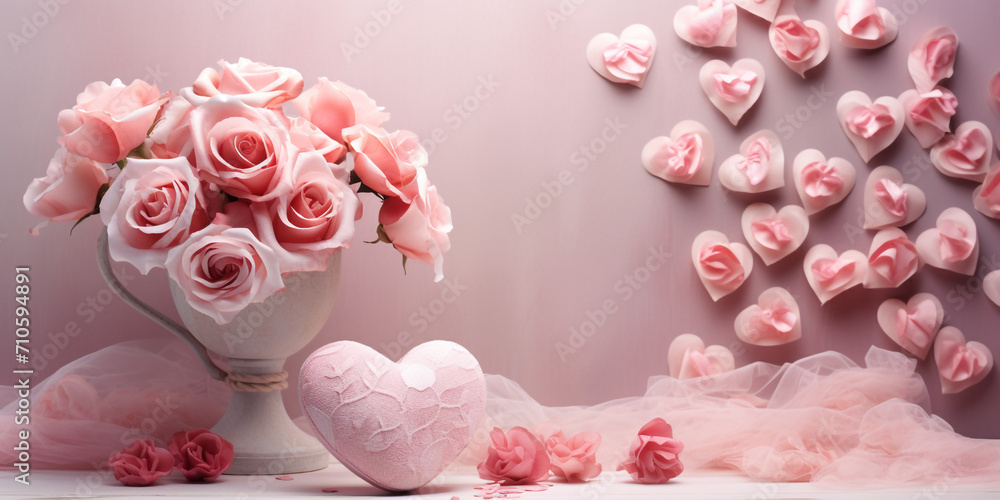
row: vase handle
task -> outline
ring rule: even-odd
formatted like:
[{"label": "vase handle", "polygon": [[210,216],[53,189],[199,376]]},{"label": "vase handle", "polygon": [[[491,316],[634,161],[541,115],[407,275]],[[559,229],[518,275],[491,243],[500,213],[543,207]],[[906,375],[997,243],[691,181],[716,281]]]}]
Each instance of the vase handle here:
[{"label": "vase handle", "polygon": [[211,359],[206,348],[185,328],[170,318],[140,300],[125,287],[113,272],[109,258],[108,237],[107,227],[104,227],[98,239],[97,258],[101,274],[110,287],[112,291],[129,305],[157,323],[190,345],[195,352],[206,369],[214,379],[223,380],[227,379],[227,373],[216,365]]}]

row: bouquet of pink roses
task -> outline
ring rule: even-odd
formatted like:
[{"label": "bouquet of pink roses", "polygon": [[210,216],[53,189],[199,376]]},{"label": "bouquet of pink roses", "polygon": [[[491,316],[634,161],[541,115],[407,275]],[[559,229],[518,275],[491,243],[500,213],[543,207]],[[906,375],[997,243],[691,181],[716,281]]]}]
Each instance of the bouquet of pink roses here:
[{"label": "bouquet of pink roses", "polygon": [[[59,113],[60,147],[43,177],[33,180],[23,198],[29,212],[48,219],[31,232],[50,221],[78,221],[98,213],[108,232],[111,258],[131,263],[144,274],[160,266],[180,286],[192,307],[222,323],[227,323],[248,304],[260,302],[283,288],[282,274],[324,270],[332,253],[349,246],[362,209],[357,193],[370,192],[382,200],[376,240],[390,243],[404,256],[434,265],[436,280],[442,279],[443,253],[448,250],[452,215],[426,174],[427,155],[415,134],[402,130],[389,133],[381,127],[390,117],[364,92],[324,78],[303,93],[303,78],[297,71],[241,59],[234,65],[221,60],[221,70],[205,68],[193,84],[174,97],[139,79],[126,86],[119,81],[91,83],[77,98],[77,105]],[[294,107],[299,117],[287,116],[287,107]]]}]

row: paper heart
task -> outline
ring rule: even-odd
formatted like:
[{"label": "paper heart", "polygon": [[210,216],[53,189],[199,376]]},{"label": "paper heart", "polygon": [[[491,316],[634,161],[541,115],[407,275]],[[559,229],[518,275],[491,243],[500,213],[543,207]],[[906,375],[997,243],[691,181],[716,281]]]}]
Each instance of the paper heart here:
[{"label": "paper heart", "polygon": [[979,242],[975,222],[969,214],[962,209],[951,207],[943,211],[937,219],[936,226],[921,233],[916,240],[916,247],[921,258],[929,265],[969,276],[974,275],[977,268],[979,253]]},{"label": "paper heart", "polygon": [[829,55],[830,45],[830,38],[827,28],[822,22],[815,20],[802,21],[796,16],[785,15],[775,18],[768,31],[769,39],[772,47],[780,59],[791,69],[804,78],[805,72],[821,63]]},{"label": "paper heart", "polygon": [[881,304],[877,313],[878,323],[887,336],[904,349],[921,359],[925,359],[943,322],[944,316],[943,306],[938,298],[928,293],[918,293],[910,298],[906,303],[898,299],[888,299]]},{"label": "paper heart", "polygon": [[874,49],[887,45],[896,39],[899,28],[895,16],[886,9],[877,6],[875,0],[839,0],[835,7],[835,16],[842,43],[847,47],[862,49]]},{"label": "paper heart", "polygon": [[977,211],[991,218],[1000,219],[1000,164],[996,164],[988,171],[987,175],[982,184],[975,189],[973,195],[973,204]]},{"label": "paper heart", "polygon": [[743,116],[757,101],[762,91],[765,80],[764,68],[758,61],[748,58],[737,60],[731,67],[722,60],[711,60],[704,64],[699,73],[701,87],[715,107],[721,111],[733,125],[737,124]]},{"label": "paper heart", "polygon": [[758,302],[744,309],[736,318],[734,326],[737,337],[744,342],[755,345],[768,346],[780,345],[792,342],[801,338],[801,319],[799,307],[795,300],[788,291],[780,287],[774,287],[764,291],[759,297]]},{"label": "paper heart", "polygon": [[717,345],[705,347],[703,340],[696,335],[687,333],[678,336],[672,341],[668,351],[668,364],[670,376],[679,379],[695,378],[709,376],[731,371],[735,368],[735,361],[732,352],[727,348]]},{"label": "paper heart", "polygon": [[709,185],[714,163],[714,147],[712,138],[708,130],[701,123],[691,120],[684,120],[675,125],[671,131],[670,137],[660,136],[649,141],[642,150],[642,164],[650,174],[670,182],[703,186]]},{"label": "paper heart", "polygon": [[781,0],[735,0],[735,4],[749,13],[768,21],[773,22],[781,3]]},{"label": "paper heart", "polygon": [[904,108],[906,126],[918,141],[922,147],[929,148],[943,138],[950,130],[951,117],[956,113],[958,104],[957,99],[951,91],[943,87],[938,86],[928,93],[921,93],[914,89],[907,90],[900,95],[899,100]]},{"label": "paper heart", "polygon": [[620,37],[610,33],[601,33],[592,38],[587,47],[587,58],[590,65],[596,72],[608,80],[617,83],[626,83],[642,88],[653,61],[656,49],[656,41],[655,36],[651,29],[644,25],[634,24],[625,28]]},{"label": "paper heart", "polygon": [[867,257],[857,250],[849,250],[839,255],[832,247],[822,244],[813,247],[808,251],[804,259],[803,266],[807,281],[819,299],[822,304],[850,288],[861,284],[867,270]]},{"label": "paper heart", "polygon": [[762,130],[745,139],[739,149],[740,153],[730,156],[720,165],[719,175],[722,185],[731,191],[751,193],[759,193],[779,188],[784,186],[784,155],[780,140],[771,130]]},{"label": "paper heart", "polygon": [[984,180],[988,172],[992,158],[993,144],[993,139],[987,125],[977,121],[971,121],[960,124],[956,129],[955,133],[944,136],[930,151],[930,158],[933,165],[944,175],[980,182]]},{"label": "paper heart", "polygon": [[754,203],[747,207],[742,216],[742,227],[743,233],[750,246],[768,266],[784,258],[800,247],[809,231],[809,220],[803,208],[795,205],[787,205],[777,212],[771,205],[764,203]]},{"label": "paper heart", "polygon": [[753,267],[753,260],[751,252],[745,245],[735,242],[731,243],[723,233],[709,230],[701,233],[696,237],[692,245],[692,260],[696,271],[701,281],[715,302],[739,288],[749,276]]},{"label": "paper heart", "polygon": [[996,72],[991,78],[988,85],[988,100],[995,114],[1000,118],[1000,72]]},{"label": "paper heart", "polygon": [[732,0],[698,0],[696,5],[690,5],[684,6],[678,10],[674,17],[673,24],[676,34],[685,41],[691,44],[702,47],[736,47],[737,12]]},{"label": "paper heart", "polygon": [[923,92],[929,92],[943,79],[950,78],[954,71],[955,56],[958,48],[958,37],[950,27],[942,26],[931,29],[922,35],[911,49],[908,59],[908,69],[918,91]]},{"label": "paper heart", "polygon": [[851,163],[841,158],[833,157],[828,159],[819,151],[815,149],[805,149],[795,157],[793,164],[793,182],[807,215],[813,214],[842,201],[852,190],[856,182],[856,171]]},{"label": "paper heart", "polygon": [[328,344],[311,354],[300,369],[299,395],[303,410],[316,434],[331,453],[350,470],[374,486],[390,491],[408,491],[425,485],[440,473],[469,443],[484,415],[486,392],[484,377],[476,359],[460,345],[445,341],[432,341],[414,347],[395,364],[370,347],[354,342],[342,341]]},{"label": "paper heart", "polygon": [[864,288],[895,288],[910,278],[922,267],[923,263],[915,246],[903,231],[897,228],[888,228],[879,231],[874,237],[868,256],[868,268],[863,283]]},{"label": "paper heart", "polygon": [[926,209],[926,196],[922,190],[914,185],[904,183],[902,175],[899,171],[892,167],[886,166],[880,166],[871,171],[865,185],[864,196],[864,229],[881,229],[889,227],[901,227],[911,223],[920,217]]},{"label": "paper heart", "polygon": [[986,275],[986,276],[983,280],[983,284],[984,292],[991,301],[998,306],[1000,306],[1000,270],[995,270]]},{"label": "paper heart", "polygon": [[981,343],[973,341],[967,342],[963,333],[955,327],[947,326],[940,330],[934,344],[934,355],[943,394],[952,394],[960,392],[983,380],[993,367],[994,361],[991,351]]},{"label": "paper heart", "polygon": [[868,95],[859,91],[850,91],[841,96],[837,105],[837,116],[843,130],[866,163],[875,155],[890,145],[899,135],[905,123],[903,105],[895,97],[883,96],[872,102]]}]

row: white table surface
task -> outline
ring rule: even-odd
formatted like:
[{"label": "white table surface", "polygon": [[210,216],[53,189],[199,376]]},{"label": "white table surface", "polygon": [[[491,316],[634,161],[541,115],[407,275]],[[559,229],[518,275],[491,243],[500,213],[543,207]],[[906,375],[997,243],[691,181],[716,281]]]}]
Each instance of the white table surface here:
[{"label": "white table surface", "polygon": [[[177,471],[159,480],[154,486],[138,488],[121,486],[109,475],[91,471],[31,471],[29,486],[14,482],[12,471],[0,471],[0,498],[135,498],[144,497],[217,499],[334,497],[371,498],[389,495],[363,482],[338,463],[332,463],[326,470],[294,475],[290,481],[277,480],[275,476],[223,476],[215,482],[205,484],[187,483]],[[548,491],[522,493],[521,499],[613,499],[618,498],[791,499],[795,498],[836,499],[848,498],[925,500],[940,499],[1000,499],[1000,486],[942,485],[901,489],[859,490],[828,490],[806,483],[754,483],[742,477],[724,474],[686,473],[667,485],[641,485],[632,483],[625,472],[606,472],[590,483],[584,484],[554,483]],[[475,476],[445,473],[428,486],[410,495],[414,498],[476,500],[482,493],[474,487],[486,485],[485,481]],[[322,492],[335,488],[337,492]]]}]

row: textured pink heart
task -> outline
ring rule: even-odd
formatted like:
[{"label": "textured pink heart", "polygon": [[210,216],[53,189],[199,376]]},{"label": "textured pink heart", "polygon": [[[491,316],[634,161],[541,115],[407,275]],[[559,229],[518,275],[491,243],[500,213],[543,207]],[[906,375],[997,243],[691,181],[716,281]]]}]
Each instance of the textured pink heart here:
[{"label": "textured pink heart", "polygon": [[991,218],[1000,219],[1000,164],[996,164],[990,168],[982,184],[975,189],[973,195],[973,204],[977,211]]},{"label": "textured pink heart", "polygon": [[979,182],[983,182],[989,170],[993,151],[993,138],[987,126],[979,121],[969,121],[958,126],[953,135],[947,135],[931,148],[930,155],[931,162],[943,175]]},{"label": "textured pink heart", "polygon": [[974,275],[977,268],[979,253],[979,243],[976,226],[972,217],[962,209],[951,207],[941,213],[936,222],[936,227],[926,230],[918,236],[915,244],[920,256],[928,265],[966,275]]},{"label": "textured pink heart", "polygon": [[841,40],[844,45],[851,48],[866,49],[875,49],[886,45],[895,40],[898,34],[899,27],[895,16],[887,9],[877,6],[875,0],[839,0],[835,7],[835,17]]},{"label": "textured pink heart", "polygon": [[767,130],[762,130],[745,139],[740,147],[739,153],[729,157],[720,165],[719,172],[720,181],[724,187],[735,192],[758,193],[780,188],[784,185],[784,154],[780,141],[774,132]]},{"label": "textured pink heart", "polygon": [[781,3],[781,0],[735,0],[735,4],[749,13],[768,21],[773,22]]},{"label": "textured pink heart", "polygon": [[981,343],[973,341],[967,342],[963,333],[955,327],[947,326],[940,330],[934,344],[934,355],[939,374],[942,394],[952,394],[960,392],[983,380],[992,368],[994,363],[993,355],[989,349]]},{"label": "textured pink heart", "polygon": [[432,341],[416,346],[395,364],[371,348],[355,342],[342,341],[329,344],[312,353],[301,368],[299,390],[301,404],[316,434],[331,453],[350,470],[374,486],[390,491],[409,491],[425,485],[440,473],[468,444],[484,415],[486,393],[485,382],[477,360],[460,345],[445,341]]},{"label": "textured pink heart", "polygon": [[737,60],[732,66],[720,60],[711,60],[704,64],[699,73],[701,87],[715,107],[721,111],[733,125],[737,124],[743,116],[757,101],[762,91],[765,80],[764,68],[758,61],[748,58]]},{"label": "textured pink heart", "polygon": [[736,47],[737,12],[732,0],[698,0],[696,4],[681,7],[674,16],[673,24],[676,34],[685,41],[696,46],[707,47]]},{"label": "textured pink heart", "polygon": [[729,349],[718,345],[706,346],[701,338],[693,334],[686,333],[679,335],[672,341],[668,351],[668,364],[670,376],[679,379],[695,378],[709,376],[733,370],[735,366],[734,356]]},{"label": "textured pink heart", "polygon": [[983,280],[983,288],[985,293],[991,302],[1000,307],[1000,270],[994,270],[988,274]]},{"label": "textured pink heart", "polygon": [[944,314],[942,303],[934,295],[927,293],[918,293],[910,298],[906,303],[898,299],[888,299],[881,304],[877,313],[878,323],[887,336],[900,346],[921,359],[925,359],[943,322]]},{"label": "textured pink heart", "polygon": [[741,223],[743,233],[751,249],[760,256],[764,263],[769,266],[789,255],[801,246],[809,232],[809,220],[803,208],[795,205],[788,205],[777,211],[771,205],[764,203],[755,203],[748,206],[743,213]]},{"label": "textured pink heart", "polygon": [[610,81],[617,83],[626,83],[642,88],[653,61],[656,48],[656,38],[652,31],[646,25],[634,24],[625,28],[620,37],[610,33],[602,33],[595,36],[589,43],[587,49],[587,58],[590,65],[597,73]]},{"label": "textured pink heart", "polygon": [[910,278],[922,267],[923,263],[915,246],[903,231],[897,228],[888,228],[879,231],[874,237],[868,257],[868,268],[863,283],[864,288],[895,288]]},{"label": "textured pink heart", "polygon": [[804,78],[806,71],[819,65],[829,55],[830,45],[830,38],[828,30],[822,22],[815,20],[802,21],[797,16],[789,15],[784,15],[775,18],[768,31],[770,43],[777,56],[791,69]]},{"label": "textured pink heart", "polygon": [[921,92],[929,92],[943,79],[950,78],[954,71],[954,63],[958,45],[958,37],[950,27],[941,26],[932,29],[922,35],[911,49],[907,63],[909,72],[917,90]]},{"label": "textured pink heart", "polygon": [[951,91],[943,87],[938,86],[928,93],[921,93],[913,88],[902,93],[899,98],[905,112],[905,124],[923,148],[930,148],[950,132],[951,119],[957,111],[958,103],[957,99]]},{"label": "textured pink heart", "polygon": [[737,337],[749,344],[764,346],[782,345],[800,339],[802,334],[800,312],[799,307],[795,300],[787,290],[781,287],[774,287],[764,291],[759,297],[758,302],[744,309],[736,318],[734,326]]},{"label": "textured pink heart", "polygon": [[904,183],[902,174],[893,167],[881,166],[872,170],[867,179],[864,192],[864,229],[881,229],[891,227],[900,227],[910,224],[921,216],[926,208],[926,197],[923,191],[914,185]]},{"label": "textured pink heart", "polygon": [[843,130],[866,163],[873,157],[895,141],[905,124],[905,111],[898,99],[888,96],[880,97],[873,102],[867,94],[859,91],[851,91],[842,95],[837,104],[837,116]]},{"label": "textured pink heart", "polygon": [[703,186],[709,185],[714,163],[714,145],[709,131],[701,123],[691,120],[684,120],[675,125],[671,131],[670,137],[660,136],[649,141],[642,150],[642,164],[650,174],[670,182]]},{"label": "textured pink heart", "polygon": [[745,281],[752,271],[753,259],[750,250],[744,245],[740,243],[730,243],[729,239],[722,233],[717,231],[704,231],[696,237],[692,245],[692,260],[698,275],[714,302],[738,289]]},{"label": "textured pink heart", "polygon": [[852,190],[856,182],[856,171],[852,164],[845,159],[834,157],[828,159],[819,151],[815,149],[806,149],[798,154],[793,163],[793,181],[797,192],[803,204],[806,214],[810,215],[843,201]]},{"label": "textured pink heart", "polygon": [[803,266],[807,281],[819,299],[822,304],[843,292],[862,283],[867,270],[867,257],[857,250],[849,250],[840,255],[831,247],[822,243],[813,247],[808,251],[804,259]]}]

